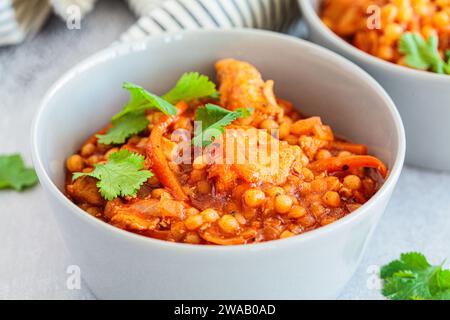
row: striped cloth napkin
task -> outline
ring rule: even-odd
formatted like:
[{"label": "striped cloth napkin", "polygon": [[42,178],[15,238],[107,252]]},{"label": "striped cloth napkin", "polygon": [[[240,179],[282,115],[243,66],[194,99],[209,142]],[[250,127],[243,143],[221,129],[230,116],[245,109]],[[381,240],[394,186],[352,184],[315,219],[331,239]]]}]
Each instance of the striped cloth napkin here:
[{"label": "striped cloth napkin", "polygon": [[0,0],[0,46],[15,44],[19,43],[38,32],[46,20],[51,10],[50,5],[47,0]]},{"label": "striped cloth napkin", "polygon": [[[155,34],[186,29],[213,28],[232,28],[237,27],[258,28],[284,32],[288,32],[292,27],[294,22],[298,21],[300,15],[297,0],[127,0],[131,9],[138,18],[137,22],[121,36],[121,41],[127,41],[139,39]],[[0,0],[0,45],[16,44],[21,42],[38,31],[50,13],[52,7],[55,12],[64,19],[66,18],[70,7],[76,6],[79,10],[80,18],[93,9],[96,0]]]},{"label": "striped cloth napkin", "polygon": [[162,0],[157,1],[159,5],[149,4],[149,0],[129,0],[136,13],[141,16],[135,25],[122,35],[121,40],[126,41],[139,39],[150,35],[186,29],[213,28],[226,28],[241,27],[265,29],[288,33],[298,19],[300,15],[297,0]]}]

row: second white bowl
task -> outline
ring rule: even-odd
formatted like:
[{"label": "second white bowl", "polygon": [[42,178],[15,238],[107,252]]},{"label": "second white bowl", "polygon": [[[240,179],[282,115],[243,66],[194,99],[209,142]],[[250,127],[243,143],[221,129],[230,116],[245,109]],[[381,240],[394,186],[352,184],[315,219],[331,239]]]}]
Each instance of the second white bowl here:
[{"label": "second white bowl", "polygon": [[309,38],[314,42],[341,54],[359,65],[373,76],[385,89],[392,97],[401,115],[406,130],[407,146],[406,163],[416,166],[433,169],[450,171],[450,76],[415,70],[384,61],[368,54],[358,49],[339,37],[323,24],[317,13],[323,0],[299,0],[303,16],[309,28]]}]

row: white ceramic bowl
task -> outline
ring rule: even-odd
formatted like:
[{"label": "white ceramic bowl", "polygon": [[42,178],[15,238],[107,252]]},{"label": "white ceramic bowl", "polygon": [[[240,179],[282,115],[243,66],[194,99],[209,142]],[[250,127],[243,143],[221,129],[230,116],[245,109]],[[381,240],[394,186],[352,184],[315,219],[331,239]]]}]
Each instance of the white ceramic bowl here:
[{"label": "white ceramic bowl", "polygon": [[[45,97],[34,121],[32,139],[34,163],[41,182],[46,191],[65,240],[75,262],[80,266],[82,275],[94,293],[100,298],[182,298],[186,299],[335,298],[355,271],[366,244],[389,200],[402,168],[405,148],[404,132],[400,118],[391,100],[381,87],[367,74],[355,65],[327,50],[305,41],[265,31],[235,30],[231,31],[195,31],[155,37],[142,42],[109,48],[89,58],[64,75],[50,90]],[[212,75],[215,61],[227,56],[249,61],[257,66],[266,79],[274,79],[279,96],[294,101],[306,114],[319,115],[341,135],[370,146],[370,151],[384,161],[391,170],[390,176],[377,194],[360,209],[339,221],[314,231],[289,239],[256,244],[227,247],[178,244],[144,237],[118,229],[94,218],[81,210],[64,196],[65,159],[79,147],[83,140],[107,123],[127,99],[127,93],[120,89],[123,81],[138,83],[158,93],[163,93],[184,71],[197,71]]]},{"label": "white ceramic bowl", "polygon": [[323,24],[317,13],[320,6],[321,0],[299,0],[304,19],[309,27],[309,38],[314,42],[330,49],[348,58],[370,73],[385,89],[393,99],[401,115],[405,127],[407,143],[406,163],[425,168],[450,171],[450,76],[415,70],[384,61],[360,50],[339,37]]}]

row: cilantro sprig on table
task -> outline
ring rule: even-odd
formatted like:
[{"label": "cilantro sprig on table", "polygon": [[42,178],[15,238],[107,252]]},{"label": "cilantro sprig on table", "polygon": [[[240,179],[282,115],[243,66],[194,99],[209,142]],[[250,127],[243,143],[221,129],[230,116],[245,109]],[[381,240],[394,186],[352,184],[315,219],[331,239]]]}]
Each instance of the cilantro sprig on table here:
[{"label": "cilantro sprig on table", "polygon": [[25,167],[22,157],[18,154],[13,154],[11,155],[0,155],[0,189],[6,189],[11,188],[20,191],[24,190],[26,188],[31,187],[37,184],[38,180],[34,169]]},{"label": "cilantro sprig on table", "polygon": [[100,143],[107,144],[120,144],[125,142],[127,138],[144,130],[149,123],[145,115],[145,111],[155,108],[167,115],[175,115],[177,111],[174,104],[182,100],[188,102],[192,100],[218,95],[215,84],[209,80],[207,76],[202,75],[196,72],[190,72],[182,75],[175,85],[171,90],[161,97],[149,92],[140,86],[127,82],[123,83],[123,88],[129,91],[130,95],[129,101],[119,113],[112,117],[112,127],[104,134],[97,135]]},{"label": "cilantro sprig on table", "polygon": [[92,172],[88,173],[73,173],[73,181],[83,176],[89,176],[98,179],[97,186],[102,196],[107,200],[111,200],[120,196],[135,196],[143,183],[153,176],[152,172],[144,169],[144,156],[130,152],[125,149],[123,149],[110,155],[107,163],[103,164],[97,164]]},{"label": "cilantro sprig on table", "polygon": [[399,44],[399,52],[405,55],[405,63],[409,66],[421,70],[430,70],[439,74],[450,74],[450,59],[449,52],[446,53],[447,63],[441,56],[438,49],[439,45],[439,41],[437,36],[430,36],[426,41],[420,34],[414,33],[406,33],[401,36]]},{"label": "cilantro sprig on table", "polygon": [[193,144],[198,147],[205,147],[212,143],[212,141],[224,133],[224,127],[230,124],[238,118],[245,118],[251,115],[252,109],[250,108],[239,108],[234,111],[232,111],[225,109],[213,104],[206,104],[205,107],[198,108],[195,115],[195,121],[201,123],[201,126],[196,126],[194,133]]},{"label": "cilantro sprig on table", "polygon": [[443,269],[442,265],[434,266],[429,263],[423,254],[415,252],[401,254],[400,260],[395,260],[381,268],[380,277],[384,280],[384,284],[382,294],[388,298],[394,300],[450,300],[450,270]]}]

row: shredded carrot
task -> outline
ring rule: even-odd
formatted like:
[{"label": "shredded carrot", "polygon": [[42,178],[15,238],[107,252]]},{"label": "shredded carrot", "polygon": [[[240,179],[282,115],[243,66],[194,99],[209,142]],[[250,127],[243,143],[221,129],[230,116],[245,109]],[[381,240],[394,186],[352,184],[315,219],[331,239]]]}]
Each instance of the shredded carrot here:
[{"label": "shredded carrot", "polygon": [[184,101],[180,101],[176,106],[178,111],[177,115],[171,117],[167,116],[163,116],[155,126],[152,131],[147,146],[147,156],[151,163],[151,168],[153,172],[164,187],[167,188],[174,198],[181,201],[188,200],[188,198],[181,186],[177,178],[168,165],[162,146],[162,139],[168,128],[178,120],[179,116],[183,114],[187,110],[188,106]]},{"label": "shredded carrot", "polygon": [[387,174],[387,169],[383,162],[376,158],[372,156],[358,155],[343,157],[333,157],[316,161],[310,164],[309,163],[309,168],[317,172],[332,172],[347,171],[351,169],[359,168],[364,167],[374,168],[379,171],[383,178],[386,178]]},{"label": "shredded carrot", "polygon": [[336,149],[350,152],[357,155],[367,155],[368,151],[368,149],[366,145],[360,144],[356,144],[347,142],[339,141],[333,141],[332,143],[332,147]]},{"label": "shredded carrot", "polygon": [[234,237],[230,238],[226,238],[222,236],[210,233],[211,232],[204,232],[199,234],[205,240],[211,243],[219,245],[234,245],[245,244],[246,240],[239,236]]},{"label": "shredded carrot", "polygon": [[149,237],[154,238],[161,240],[167,240],[170,233],[170,231],[152,230],[148,230],[150,231],[145,231],[141,233]]}]

